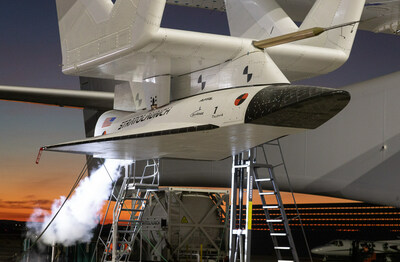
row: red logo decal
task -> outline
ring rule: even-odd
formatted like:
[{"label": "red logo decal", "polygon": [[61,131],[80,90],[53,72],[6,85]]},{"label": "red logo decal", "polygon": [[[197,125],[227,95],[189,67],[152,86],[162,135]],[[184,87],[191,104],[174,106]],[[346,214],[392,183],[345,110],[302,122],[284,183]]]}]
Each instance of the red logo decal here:
[{"label": "red logo decal", "polygon": [[248,93],[245,93],[236,98],[235,103],[234,101],[235,106],[239,106],[240,105],[245,101],[248,96]]}]

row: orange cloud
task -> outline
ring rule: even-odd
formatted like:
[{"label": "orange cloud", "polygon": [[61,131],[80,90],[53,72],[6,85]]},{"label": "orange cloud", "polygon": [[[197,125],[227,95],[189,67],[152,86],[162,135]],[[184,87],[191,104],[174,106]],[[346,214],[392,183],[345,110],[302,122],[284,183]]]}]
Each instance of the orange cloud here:
[{"label": "orange cloud", "polygon": [[10,220],[27,221],[32,213],[35,207],[39,207],[45,210],[50,210],[51,205],[53,201],[45,199],[27,200],[16,201],[10,200],[5,201],[0,198],[0,219],[5,220]]}]

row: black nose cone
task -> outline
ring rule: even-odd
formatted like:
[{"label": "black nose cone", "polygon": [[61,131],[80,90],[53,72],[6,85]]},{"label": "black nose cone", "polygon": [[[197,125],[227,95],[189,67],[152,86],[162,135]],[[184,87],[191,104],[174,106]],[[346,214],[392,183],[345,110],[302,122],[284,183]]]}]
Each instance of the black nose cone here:
[{"label": "black nose cone", "polygon": [[350,95],[347,91],[329,88],[306,86],[283,85],[285,86],[272,86],[266,87],[258,92],[251,100],[247,109],[245,117],[245,123],[274,126],[313,129],[321,125],[330,119],[342,110],[350,102]]}]

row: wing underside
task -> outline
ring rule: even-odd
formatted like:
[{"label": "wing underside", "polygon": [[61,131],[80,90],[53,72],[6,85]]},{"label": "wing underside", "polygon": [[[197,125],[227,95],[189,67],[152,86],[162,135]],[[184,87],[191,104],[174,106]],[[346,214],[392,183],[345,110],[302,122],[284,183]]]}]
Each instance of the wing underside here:
[{"label": "wing underside", "polygon": [[167,130],[136,135],[116,136],[105,136],[69,143],[45,147],[45,150],[60,152],[87,154],[102,158],[143,160],[154,158],[186,159],[199,160],[221,160],[244,150],[249,146],[255,146],[264,142],[286,134],[296,133],[303,129],[290,128],[284,127],[270,127],[253,124],[247,124],[222,127],[212,125],[190,126],[183,128]]}]

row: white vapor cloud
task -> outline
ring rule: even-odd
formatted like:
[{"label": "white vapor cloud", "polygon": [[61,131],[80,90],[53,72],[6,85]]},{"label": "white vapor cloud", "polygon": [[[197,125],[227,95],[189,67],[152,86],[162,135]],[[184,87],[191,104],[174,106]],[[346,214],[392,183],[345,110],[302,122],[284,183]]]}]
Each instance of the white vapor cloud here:
[{"label": "white vapor cloud", "polygon": [[[106,160],[105,164],[86,178],[82,180],[72,196],[68,199],[64,206],[50,226],[42,236],[41,241],[46,244],[50,245],[54,243],[59,243],[68,246],[72,245],[78,242],[89,242],[93,235],[92,230],[96,227],[99,222],[99,214],[105,202],[108,198],[111,191],[112,182],[118,179],[121,161],[111,160]],[[58,199],[54,200],[51,210],[51,215],[41,209],[35,209],[27,224],[29,235],[38,235],[42,232],[59,209],[66,197],[62,196]],[[39,223],[33,222],[38,220],[41,216],[44,216],[43,223]]]}]

